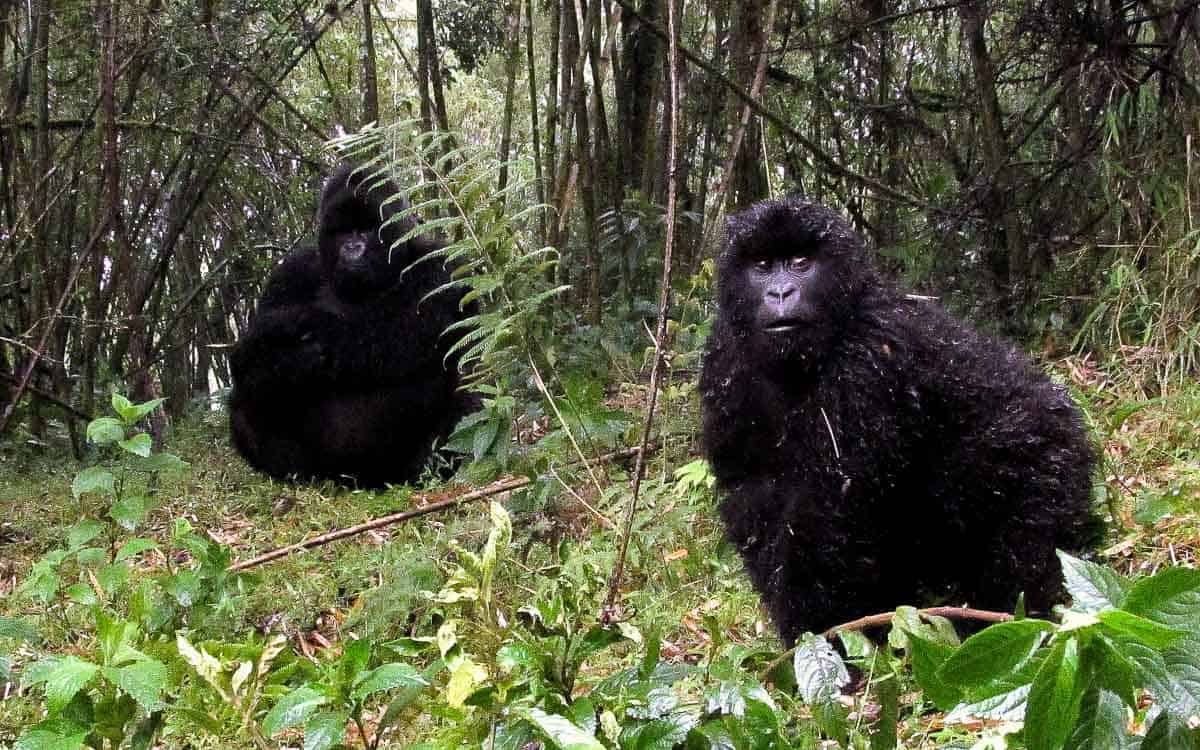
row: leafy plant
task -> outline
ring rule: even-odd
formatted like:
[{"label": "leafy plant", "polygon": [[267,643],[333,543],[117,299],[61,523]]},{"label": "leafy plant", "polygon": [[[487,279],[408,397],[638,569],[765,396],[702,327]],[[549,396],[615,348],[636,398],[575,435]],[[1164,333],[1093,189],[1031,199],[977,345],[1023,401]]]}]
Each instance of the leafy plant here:
[{"label": "leafy plant", "polygon": [[127,743],[130,748],[149,748],[162,723],[163,696],[169,685],[169,670],[165,664],[142,651],[143,635],[135,624],[110,618],[96,611],[96,638],[99,649],[98,659],[91,660],[72,655],[46,657],[25,668],[22,682],[29,687],[42,687],[46,699],[47,717],[22,735],[17,744],[21,749],[50,748],[72,750],[86,746],[100,748],[106,740],[113,748]]},{"label": "leafy plant", "polygon": [[[291,727],[303,726],[305,750],[324,750],[343,742],[347,723],[353,720],[364,748],[377,748],[382,733],[399,717],[399,703],[393,703],[375,728],[373,740],[365,725],[363,713],[368,699],[379,693],[398,689],[419,690],[429,685],[429,680],[408,663],[388,662],[370,669],[372,645],[369,641],[361,639],[347,643],[341,657],[323,668],[320,677],[293,690],[279,699],[263,720],[262,729],[267,736],[274,736]],[[412,697],[403,693],[400,698],[407,702]]]}]

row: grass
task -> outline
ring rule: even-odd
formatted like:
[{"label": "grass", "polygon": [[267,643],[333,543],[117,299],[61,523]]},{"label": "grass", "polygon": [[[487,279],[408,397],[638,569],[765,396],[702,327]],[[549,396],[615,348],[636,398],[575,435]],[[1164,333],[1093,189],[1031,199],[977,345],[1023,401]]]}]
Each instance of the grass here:
[{"label": "grass", "polygon": [[[294,651],[308,658],[358,636],[375,640],[433,633],[443,613],[421,592],[438,590],[459,559],[453,545],[479,551],[489,534],[488,509],[481,502],[273,561],[252,571],[254,586],[206,638],[245,638],[252,633],[284,633]],[[1118,516],[1102,558],[1123,574],[1149,573],[1170,565],[1195,565],[1200,549],[1200,386],[1193,382],[1161,397],[1147,398],[1124,375],[1119,361],[1102,366],[1074,357],[1056,364],[1056,371],[1075,388],[1103,446],[1105,491]],[[669,452],[656,454],[649,468],[642,531],[633,545],[623,588],[623,605],[640,631],[661,633],[663,660],[697,663],[709,658],[713,633],[728,641],[779,648],[733,549],[723,543],[711,498],[682,497],[672,491],[671,472],[689,460],[690,440],[674,440]],[[413,500],[409,487],[380,493],[351,491],[331,485],[295,486],[270,481],[251,471],[229,447],[222,414],[205,411],[178,424],[165,447],[191,463],[190,472],[163,481],[143,535],[163,539],[174,519],[182,517],[214,540],[231,547],[238,559],[409,507]],[[66,456],[12,445],[0,447],[0,615],[33,618],[46,640],[41,650],[68,654],[82,647],[67,612],[43,612],[14,591],[37,558],[56,545],[80,512],[69,486],[78,466]],[[516,514],[512,557],[496,572],[496,599],[514,606],[528,600],[561,565],[577,565],[600,593],[613,556],[615,533],[604,529],[565,492],[551,505]],[[0,682],[0,748],[41,717],[41,696]],[[934,746],[971,741],[962,727],[941,728],[935,718],[907,721],[902,730],[913,744]],[[638,661],[637,648],[618,648],[585,665],[579,688]],[[162,738],[163,747],[240,747],[236,739],[202,739],[173,724]],[[425,717],[392,741],[400,747],[448,717]],[[695,429],[695,409],[674,411],[672,431]],[[590,495],[587,481],[563,477],[592,502],[605,500]],[[11,655],[17,671],[34,653],[23,646]],[[560,559],[560,540],[575,541],[572,560]],[[627,467],[609,466],[609,480],[623,483]],[[624,492],[604,512],[616,519]],[[598,596],[583,605],[598,610]]]}]

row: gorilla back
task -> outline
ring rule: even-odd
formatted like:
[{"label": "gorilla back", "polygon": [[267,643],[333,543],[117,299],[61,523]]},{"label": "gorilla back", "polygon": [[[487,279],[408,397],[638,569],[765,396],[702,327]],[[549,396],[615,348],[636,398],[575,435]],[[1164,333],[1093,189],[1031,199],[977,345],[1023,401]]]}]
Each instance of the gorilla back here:
[{"label": "gorilla back", "polygon": [[321,195],[318,247],[301,248],[290,255],[271,273],[253,320],[231,355],[233,390],[230,398],[231,430],[235,447],[256,468],[280,479],[328,478],[365,487],[412,480],[421,473],[435,441],[444,438],[475,402],[457,389],[460,382],[456,359],[445,356],[456,339],[444,329],[473,311],[461,309],[461,291],[429,293],[450,281],[450,273],[438,259],[412,263],[440,246],[422,236],[398,242],[417,223],[397,215],[406,205],[394,183],[370,180],[346,165],[329,178]]},{"label": "gorilla back", "polygon": [[1010,610],[1023,591],[1030,611],[1044,612],[1061,597],[1061,574],[1054,549],[1079,550],[1097,529],[1089,507],[1094,454],[1071,399],[1010,344],[981,335],[931,302],[911,299],[876,274],[862,240],[838,214],[812,203],[793,200],[761,203],[730,218],[727,244],[718,261],[718,315],[707,347],[701,382],[704,416],[703,443],[722,492],[721,515],[784,639],[903,605],[937,602]]}]

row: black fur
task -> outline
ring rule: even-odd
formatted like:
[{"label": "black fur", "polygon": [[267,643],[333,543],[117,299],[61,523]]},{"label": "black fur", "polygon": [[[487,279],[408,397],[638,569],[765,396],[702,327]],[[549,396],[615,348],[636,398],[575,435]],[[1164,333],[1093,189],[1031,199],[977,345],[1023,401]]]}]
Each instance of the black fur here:
[{"label": "black fur", "polygon": [[[718,261],[719,311],[707,348],[701,382],[704,416],[703,442],[723,496],[720,514],[782,636],[791,643],[801,634],[902,605],[940,602],[1011,611],[1023,590],[1029,611],[1045,612],[1062,596],[1060,567],[1054,549],[1079,550],[1098,528],[1089,508],[1094,454],[1073,401],[1009,343],[984,336],[931,302],[911,299],[876,274],[862,240],[837,213],[812,203],[788,200],[761,203],[729,219],[727,246]],[[777,259],[796,257],[783,288],[760,280]],[[768,332],[764,318],[787,322]]]},{"label": "black fur", "polygon": [[234,388],[229,401],[234,445],[253,466],[277,478],[328,478],[365,487],[412,480],[421,473],[435,440],[444,438],[475,402],[457,390],[460,380],[455,359],[444,358],[456,335],[442,335],[447,327],[468,313],[460,310],[461,290],[425,296],[449,280],[449,272],[438,258],[410,265],[439,246],[431,239],[417,237],[395,244],[416,222],[410,219],[387,222],[407,205],[394,184],[377,182],[345,165],[329,178],[322,193],[319,214],[319,246],[295,250],[271,273],[251,325],[230,356]]}]

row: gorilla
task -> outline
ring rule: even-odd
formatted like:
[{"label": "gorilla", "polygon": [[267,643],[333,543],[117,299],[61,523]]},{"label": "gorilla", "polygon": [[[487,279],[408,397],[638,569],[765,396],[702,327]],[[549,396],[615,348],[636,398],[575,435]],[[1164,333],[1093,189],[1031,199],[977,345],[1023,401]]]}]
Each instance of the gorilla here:
[{"label": "gorilla", "polygon": [[458,335],[445,329],[476,311],[462,305],[463,289],[434,291],[451,282],[451,273],[438,258],[415,262],[442,245],[421,235],[399,241],[419,224],[413,217],[398,215],[408,207],[397,186],[345,164],[327,180],[320,199],[318,247],[302,247],[285,258],[270,275],[252,321],[231,354],[232,391],[229,402],[234,447],[257,469],[280,479],[327,479],[372,488],[419,477],[435,441],[445,438],[462,416],[474,409],[473,397],[459,391],[458,359],[446,356]]},{"label": "gorilla", "polygon": [[720,515],[782,637],[791,644],[805,631],[817,632],[858,617],[914,603],[945,603],[1011,611],[1022,591],[1029,612],[1046,612],[1063,594],[1056,549],[1079,550],[1095,540],[1100,520],[1091,514],[1090,492],[1095,456],[1073,401],[1009,343],[989,338],[947,314],[938,304],[910,297],[878,275],[863,241],[839,214],[819,205],[793,199],[760,203],[728,219],[726,245],[718,260],[718,313],[706,349],[700,385],[704,411],[702,441],[722,495]]}]

